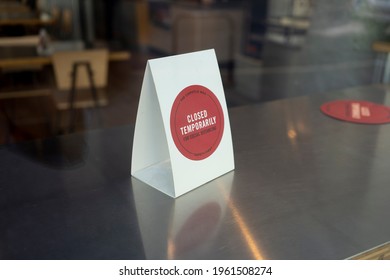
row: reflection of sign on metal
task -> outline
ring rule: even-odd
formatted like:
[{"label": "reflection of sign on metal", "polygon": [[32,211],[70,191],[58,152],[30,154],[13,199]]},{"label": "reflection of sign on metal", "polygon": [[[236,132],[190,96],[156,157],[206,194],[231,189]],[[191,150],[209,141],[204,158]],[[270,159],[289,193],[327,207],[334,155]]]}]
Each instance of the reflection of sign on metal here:
[{"label": "reflection of sign on metal", "polygon": [[386,243],[381,245],[373,248],[369,250],[356,255],[349,258],[349,259],[354,260],[390,260],[390,241]]},{"label": "reflection of sign on metal", "polygon": [[[141,233],[146,259],[196,259],[215,242],[216,237],[221,235],[220,226],[225,214],[228,205],[232,184],[234,177],[234,173],[230,172],[200,187],[176,199],[172,199],[149,187],[144,183],[133,178],[132,182],[134,198],[138,220],[139,228]],[[154,230],[156,228],[160,229],[158,231]]]},{"label": "reflection of sign on metal", "polygon": [[177,231],[172,241],[176,244],[174,253],[177,255],[181,255],[196,249],[198,247],[206,243],[215,231],[221,219],[222,212],[222,208],[220,204],[216,201],[211,201],[204,204],[197,209],[195,209]]}]

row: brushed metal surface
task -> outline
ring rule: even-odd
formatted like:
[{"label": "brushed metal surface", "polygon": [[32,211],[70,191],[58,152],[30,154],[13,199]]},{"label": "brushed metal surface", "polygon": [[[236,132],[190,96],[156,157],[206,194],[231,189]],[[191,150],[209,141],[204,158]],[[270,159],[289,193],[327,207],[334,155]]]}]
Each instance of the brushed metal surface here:
[{"label": "brushed metal surface", "polygon": [[125,126],[0,147],[0,259],[261,259],[344,259],[390,240],[390,223],[388,217],[390,210],[390,125],[365,125],[342,122],[323,115],[318,108],[322,103],[337,99],[360,99],[390,105],[389,87],[371,86],[322,95],[282,100],[229,110],[237,169],[175,200],[130,177],[130,168],[133,127]]}]

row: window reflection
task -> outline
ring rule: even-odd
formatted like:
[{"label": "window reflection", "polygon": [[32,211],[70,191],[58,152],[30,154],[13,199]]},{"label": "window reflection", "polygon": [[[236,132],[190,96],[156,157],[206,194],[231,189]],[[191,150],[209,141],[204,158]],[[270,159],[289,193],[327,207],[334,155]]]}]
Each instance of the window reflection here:
[{"label": "window reflection", "polygon": [[67,1],[63,0],[27,1],[0,1],[0,144],[49,137],[68,131],[66,114],[59,123],[57,110],[53,100],[53,90],[57,87],[50,58],[54,52],[104,48],[110,51],[107,92],[108,103],[98,108],[102,121],[97,123],[90,116],[96,108],[77,108],[76,130],[81,131],[134,123],[145,65],[148,59],[211,48],[216,50],[224,85],[228,106],[233,107],[285,98],[323,94],[356,87],[385,83],[390,79],[390,69],[387,65],[387,54],[390,49],[389,38],[390,5],[386,1],[372,0],[314,0],[244,0],[141,0],[135,1],[121,0],[109,1],[99,0]]}]

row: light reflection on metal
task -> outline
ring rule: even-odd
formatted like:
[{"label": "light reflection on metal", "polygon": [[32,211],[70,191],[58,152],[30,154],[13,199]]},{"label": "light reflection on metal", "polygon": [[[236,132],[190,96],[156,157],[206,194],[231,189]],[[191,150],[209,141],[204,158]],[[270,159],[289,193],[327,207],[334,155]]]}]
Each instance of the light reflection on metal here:
[{"label": "light reflection on metal", "polygon": [[172,242],[172,238],[168,238],[167,249],[167,259],[171,260],[175,259],[175,246],[173,240]]},{"label": "light reflection on metal", "polygon": [[228,206],[232,213],[233,217],[237,224],[245,241],[253,256],[255,260],[263,260],[265,259],[260,252],[259,248],[250,230],[240,212],[233,201],[226,194],[223,189],[219,186],[219,187],[221,191],[224,195],[228,204]]},{"label": "light reflection on metal", "polygon": [[176,256],[176,248],[174,238],[173,228],[174,228],[173,224],[174,212],[174,206],[171,210],[170,215],[171,219],[170,219],[168,228],[167,245],[167,259],[170,260],[174,260]]},{"label": "light reflection on metal", "polygon": [[289,129],[287,134],[290,139],[295,139],[297,136],[297,134],[295,130],[293,129]]},{"label": "light reflection on metal", "polygon": [[298,121],[297,124],[297,130],[301,133],[306,134],[308,131],[307,132],[308,128],[305,124],[304,122],[300,121]]},{"label": "light reflection on metal", "polygon": [[234,218],[237,223],[246,242],[255,260],[263,260],[264,258],[260,252],[260,251],[253,236],[244,219],[237,208],[234,203],[230,198],[228,202],[229,207],[231,210]]}]

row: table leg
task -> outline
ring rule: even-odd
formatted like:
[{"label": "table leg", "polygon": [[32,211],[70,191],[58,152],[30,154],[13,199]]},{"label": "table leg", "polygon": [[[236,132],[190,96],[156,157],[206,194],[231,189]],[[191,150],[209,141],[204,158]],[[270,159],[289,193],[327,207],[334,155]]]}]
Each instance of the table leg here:
[{"label": "table leg", "polygon": [[384,55],[386,56],[385,62],[385,66],[384,73],[382,79],[382,83],[386,83],[385,84],[390,82],[390,53]]},{"label": "table leg", "polygon": [[382,83],[383,81],[384,73],[384,69],[386,62],[387,55],[383,53],[377,53],[375,61],[375,63],[373,75],[373,83]]}]

